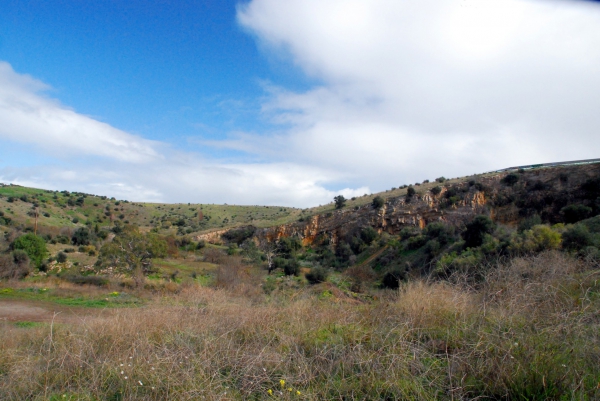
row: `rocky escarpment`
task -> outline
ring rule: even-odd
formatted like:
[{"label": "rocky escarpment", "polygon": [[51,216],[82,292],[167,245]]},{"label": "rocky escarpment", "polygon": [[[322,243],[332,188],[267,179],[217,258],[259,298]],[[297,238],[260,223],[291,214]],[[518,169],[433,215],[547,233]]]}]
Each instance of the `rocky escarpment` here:
[{"label": "rocky escarpment", "polygon": [[305,246],[313,243],[321,237],[326,237],[330,243],[335,244],[339,238],[357,229],[369,226],[381,233],[398,234],[402,228],[409,226],[422,228],[431,222],[442,221],[457,225],[463,224],[473,215],[484,213],[490,214],[486,207],[487,202],[484,192],[476,189],[468,191],[461,200],[448,207],[443,207],[441,203],[445,198],[447,189],[443,189],[438,195],[434,195],[429,192],[415,195],[411,197],[404,196],[385,199],[385,204],[380,208],[375,208],[370,204],[350,209],[337,210],[309,217],[304,221],[256,230],[256,236],[259,241],[275,241],[283,237],[297,236]]},{"label": "rocky escarpment", "polygon": [[[538,214],[544,217],[544,221],[560,222],[560,208],[573,203],[591,203],[599,201],[590,198],[582,188],[586,182],[596,179],[600,180],[600,164],[581,166],[566,166],[534,169],[516,172],[505,172],[493,175],[480,176],[467,178],[464,182],[453,184],[439,184],[440,193],[434,193],[432,184],[428,188],[416,187],[417,193],[411,197],[405,195],[387,198],[381,208],[375,208],[370,204],[337,210],[304,218],[300,221],[266,228],[255,229],[254,236],[260,242],[271,242],[286,237],[298,237],[305,246],[325,238],[334,245],[338,239],[359,229],[369,226],[381,233],[397,234],[405,227],[424,227],[429,223],[440,221],[460,228],[477,214],[486,214],[498,223],[513,226],[529,215]],[[221,231],[207,234],[204,239],[210,242],[220,241]],[[509,182],[504,178],[510,174],[517,177],[517,182]]]}]

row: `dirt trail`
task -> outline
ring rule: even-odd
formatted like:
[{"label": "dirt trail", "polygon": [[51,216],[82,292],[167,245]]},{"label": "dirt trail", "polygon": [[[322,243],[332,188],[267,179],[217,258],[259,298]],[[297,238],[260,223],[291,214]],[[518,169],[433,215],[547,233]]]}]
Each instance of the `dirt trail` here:
[{"label": "dirt trail", "polygon": [[369,264],[370,263],[383,253],[389,246],[387,245],[382,248],[369,257],[364,261],[356,266],[359,267],[361,267]]},{"label": "dirt trail", "polygon": [[21,300],[10,300],[0,299],[0,322],[5,321],[14,322],[19,321],[42,322],[50,322],[54,319],[55,322],[66,323],[73,323],[80,322],[87,317],[97,316],[101,313],[108,313],[104,310],[100,310],[87,308],[76,308],[48,303],[35,301]]}]

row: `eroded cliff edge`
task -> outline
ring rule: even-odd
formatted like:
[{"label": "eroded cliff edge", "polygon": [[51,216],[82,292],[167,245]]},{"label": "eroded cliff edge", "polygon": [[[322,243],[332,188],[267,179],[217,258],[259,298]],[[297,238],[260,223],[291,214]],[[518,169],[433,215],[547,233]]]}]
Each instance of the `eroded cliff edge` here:
[{"label": "eroded cliff edge", "polygon": [[[358,229],[369,226],[381,233],[397,234],[406,226],[423,228],[431,222],[442,221],[460,228],[478,214],[488,215],[496,222],[510,226],[516,225],[522,219],[534,214],[540,214],[546,221],[561,222],[560,209],[569,204],[578,203],[585,204],[599,202],[584,189],[587,182],[600,179],[600,164],[566,166],[534,169],[465,178],[462,182],[450,184],[442,183],[427,187],[415,186],[416,194],[412,196],[401,196],[385,197],[385,193],[380,194],[385,200],[383,206],[377,208],[370,204],[340,209],[304,217],[301,221],[265,228],[252,228],[257,242],[275,241],[283,237],[297,236],[305,246],[326,238],[333,244],[340,238]],[[201,235],[196,238],[214,242],[222,242],[222,235],[229,230],[225,229]],[[439,186],[439,193],[433,189]]]}]

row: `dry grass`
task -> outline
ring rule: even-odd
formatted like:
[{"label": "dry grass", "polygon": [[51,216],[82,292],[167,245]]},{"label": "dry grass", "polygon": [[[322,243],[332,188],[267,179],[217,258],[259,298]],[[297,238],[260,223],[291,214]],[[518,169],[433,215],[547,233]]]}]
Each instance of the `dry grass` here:
[{"label": "dry grass", "polygon": [[83,319],[81,324],[19,328],[9,324],[0,325],[0,399],[152,400],[301,399],[311,400],[396,399],[429,400],[474,399],[481,396],[493,399],[542,399],[589,400],[599,398],[600,358],[600,290],[598,269],[557,253],[548,253],[535,258],[521,258],[494,269],[476,289],[457,283],[415,281],[368,304],[356,305],[337,298],[315,296],[313,291],[300,290],[283,298],[270,298],[249,290],[255,282],[233,263],[220,273],[223,290],[186,285],[166,302],[157,300],[143,308],[117,310],[112,315]]}]

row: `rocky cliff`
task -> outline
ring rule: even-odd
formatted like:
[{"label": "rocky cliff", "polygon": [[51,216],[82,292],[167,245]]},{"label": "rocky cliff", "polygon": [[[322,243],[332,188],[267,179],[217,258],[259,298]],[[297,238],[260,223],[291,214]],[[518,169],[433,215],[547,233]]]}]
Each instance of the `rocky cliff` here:
[{"label": "rocky cliff", "polygon": [[[405,227],[423,227],[432,222],[441,221],[459,228],[476,215],[483,214],[487,215],[497,222],[509,226],[515,226],[523,218],[533,214],[540,214],[547,222],[560,222],[560,208],[573,203],[591,203],[599,201],[587,197],[581,186],[593,179],[600,180],[600,164],[578,166],[566,166],[525,170],[488,175],[468,177],[462,182],[451,184],[441,183],[415,187],[417,193],[411,197],[405,195],[386,198],[383,206],[377,209],[370,204],[337,210],[311,216],[297,222],[266,228],[255,229],[255,238],[260,242],[277,240],[283,237],[299,237],[304,245],[309,245],[321,238],[327,238],[329,242],[335,244],[339,238],[358,229],[369,226],[381,233],[397,234]],[[212,242],[220,242],[224,230],[204,235],[202,239]],[[509,182],[504,178],[511,174],[516,178],[517,182]],[[438,185],[440,191],[433,190]]]}]

